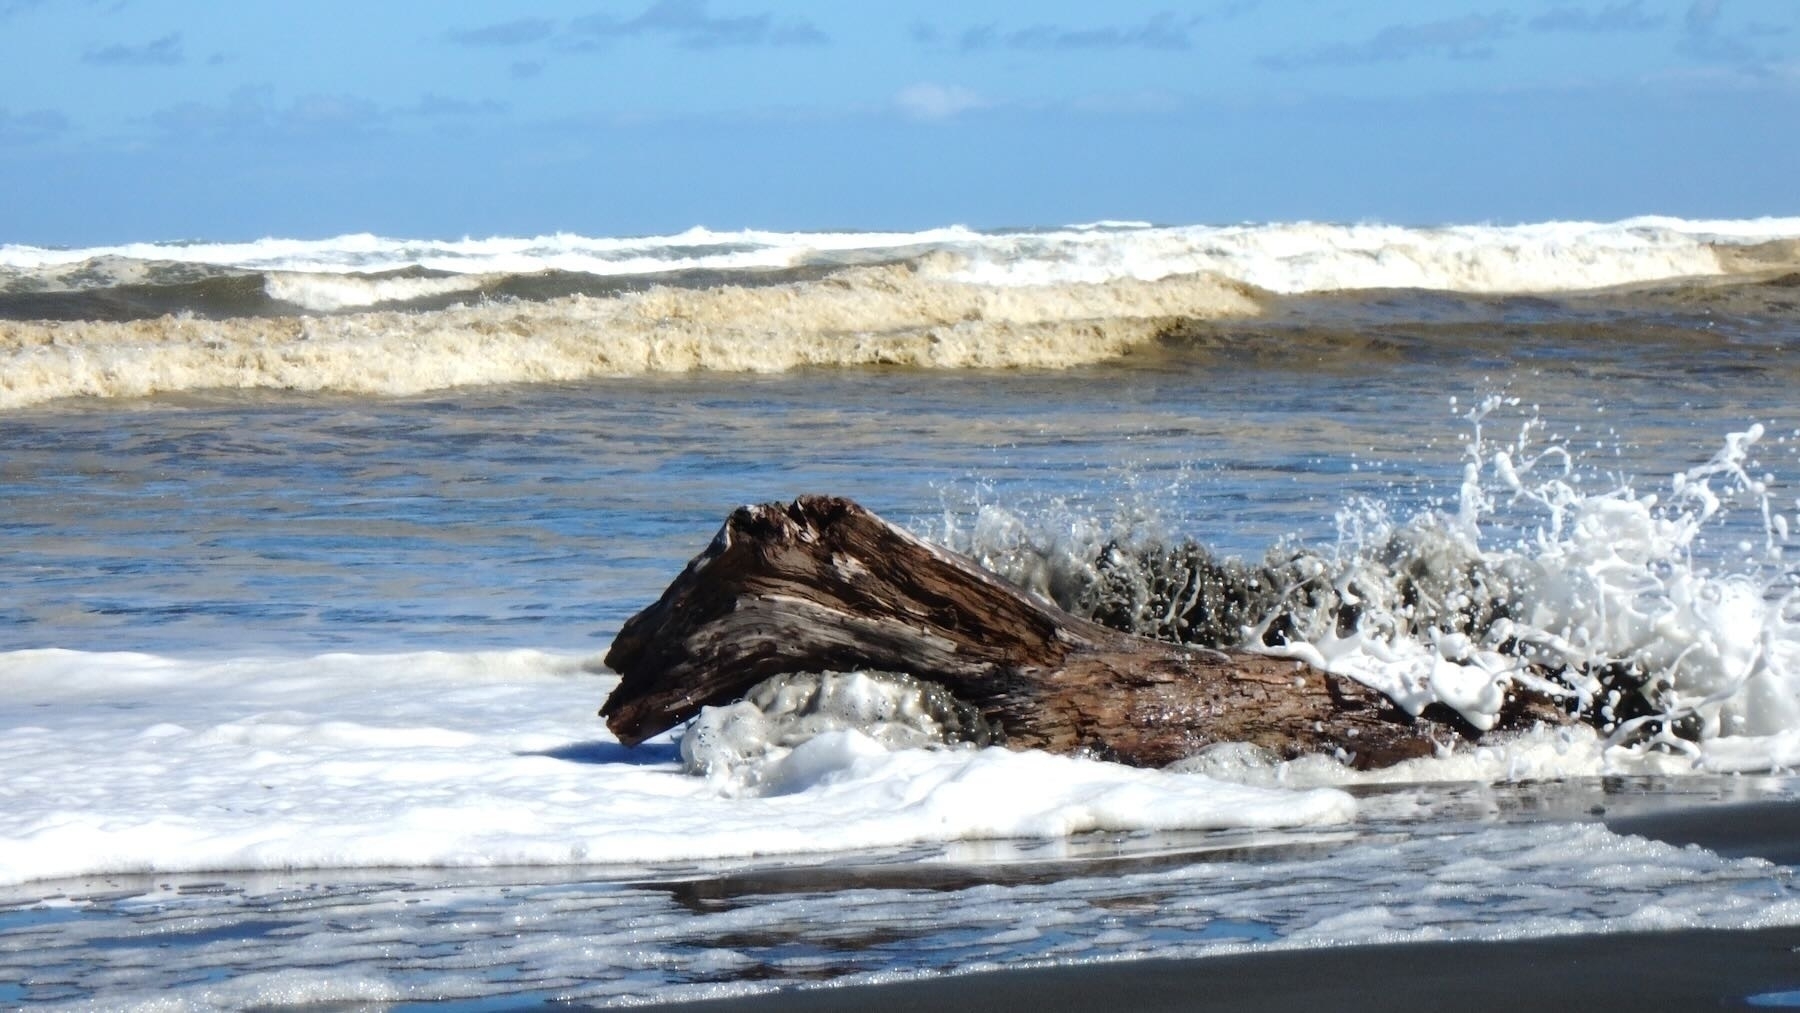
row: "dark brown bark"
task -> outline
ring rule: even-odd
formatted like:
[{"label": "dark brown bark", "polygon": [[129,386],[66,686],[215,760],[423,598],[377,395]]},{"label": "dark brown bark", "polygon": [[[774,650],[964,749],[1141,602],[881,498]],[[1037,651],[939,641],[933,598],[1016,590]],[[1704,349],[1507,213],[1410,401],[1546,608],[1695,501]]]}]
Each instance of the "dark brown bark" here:
[{"label": "dark brown bark", "polygon": [[[766,677],[800,672],[863,669],[902,672],[943,685],[999,726],[1009,745],[1068,753],[1081,751],[1135,765],[1163,766],[1217,742],[1250,742],[1286,758],[1314,752],[1339,756],[1363,768],[1389,765],[1478,734],[1442,707],[1414,719],[1371,688],[1288,660],[1188,648],[1125,634],[1041,603],[965,558],[929,544],[841,497],[804,497],[792,503],[741,507],[655,603],[625,623],[605,661],[623,679],[600,711],[621,741],[631,746],[691,718],[701,707],[733,701]],[[1520,699],[1503,716],[1503,726],[1560,719],[1560,711],[1545,701]]]}]

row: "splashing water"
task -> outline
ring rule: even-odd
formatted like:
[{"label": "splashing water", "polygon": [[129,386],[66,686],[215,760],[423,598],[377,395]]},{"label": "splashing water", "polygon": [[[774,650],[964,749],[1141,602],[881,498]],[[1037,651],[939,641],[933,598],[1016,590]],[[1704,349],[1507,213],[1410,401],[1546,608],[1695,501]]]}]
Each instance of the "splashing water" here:
[{"label": "splashing water", "polygon": [[[1598,728],[1609,764],[1654,753],[1684,756],[1695,768],[1722,771],[1780,768],[1800,761],[1800,610],[1782,554],[1789,523],[1774,506],[1773,475],[1754,475],[1761,424],[1728,434],[1711,458],[1673,474],[1666,495],[1639,493],[1623,481],[1597,493],[1566,445],[1536,443],[1542,421],[1529,417],[1510,441],[1494,441],[1487,431],[1490,416],[1518,400],[1490,396],[1463,416],[1471,429],[1455,503],[1396,522],[1380,502],[1354,501],[1339,512],[1337,543],[1328,550],[1276,547],[1259,563],[1219,558],[1192,540],[1168,537],[1136,512],[1110,525],[1090,517],[1026,518],[999,506],[983,506],[967,527],[946,523],[943,535],[954,547],[1070,611],[1140,634],[1218,647],[1242,646],[1304,661],[1379,689],[1415,715],[1434,702],[1452,707],[1478,729],[1492,729],[1509,694],[1523,688],[1553,696]],[[1733,541],[1742,565],[1714,571],[1701,548],[1737,505],[1759,514],[1762,538]]]},{"label": "splashing water", "polygon": [[798,777],[808,775],[811,752],[794,759],[797,749],[825,734],[851,731],[885,749],[930,748],[950,743],[981,747],[996,741],[998,735],[972,706],[959,702],[944,688],[900,673],[828,672],[777,676],[761,682],[736,703],[708,708],[681,734],[680,749],[686,771],[704,776],[724,794],[782,793]]}]

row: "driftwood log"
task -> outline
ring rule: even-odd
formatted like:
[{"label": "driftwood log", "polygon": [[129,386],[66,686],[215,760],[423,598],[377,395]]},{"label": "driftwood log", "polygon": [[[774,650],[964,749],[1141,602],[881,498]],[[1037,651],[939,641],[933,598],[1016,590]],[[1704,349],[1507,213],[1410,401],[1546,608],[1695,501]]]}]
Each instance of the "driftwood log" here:
[{"label": "driftwood log", "polygon": [[[731,702],[768,677],[791,673],[864,669],[901,672],[939,684],[979,709],[1013,747],[1088,754],[1135,765],[1160,767],[1217,742],[1248,742],[1286,758],[1312,753],[1334,755],[1362,768],[1390,765],[1480,735],[1452,711],[1435,705],[1415,718],[1372,689],[1289,660],[1184,647],[1119,632],[1045,604],[961,556],[932,545],[843,498],[808,496],[791,503],[740,507],[657,601],[624,624],[605,660],[623,679],[599,711],[622,743],[635,745],[690,718],[705,706]],[[1502,728],[1564,719],[1552,702],[1520,697],[1502,714]]]}]

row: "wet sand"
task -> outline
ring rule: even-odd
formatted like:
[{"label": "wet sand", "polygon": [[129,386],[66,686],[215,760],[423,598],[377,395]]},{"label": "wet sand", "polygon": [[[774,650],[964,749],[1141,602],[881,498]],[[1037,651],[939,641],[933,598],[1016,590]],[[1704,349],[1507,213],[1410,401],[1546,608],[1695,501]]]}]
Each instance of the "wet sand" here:
[{"label": "wet sand", "polygon": [[[1044,967],[1056,951],[954,954],[968,925],[989,932],[1030,915],[1064,883],[1087,898],[1068,910],[1104,911],[1129,928],[1143,928],[1209,892],[1257,889],[1253,881],[1198,878],[1188,893],[1130,881],[1199,863],[1238,863],[1285,882],[1285,865],[1316,867],[1360,846],[1387,862],[1416,834],[1478,842],[1481,827],[1603,822],[1614,831],[1772,864],[1718,885],[1792,900],[1791,878],[1800,858],[1800,779],[1696,776],[1667,779],[1595,778],[1497,785],[1373,786],[1357,789],[1366,810],[1359,828],[1312,833],[1098,835],[1045,845],[987,842],[933,851],[929,860],[884,852],[818,859],[639,869],[560,867],[106,876],[0,890],[0,923],[11,974],[0,974],[0,1008],[39,1002],[90,1002],[162,993],[172,1002],[197,1001],[217,982],[333,966],[346,977],[415,982],[419,997],[382,1008],[427,1013],[584,1009],[567,979],[593,998],[705,1013],[839,1009],[1216,1010],[1380,1010],[1800,1008],[1800,926],[1607,934],[1605,890],[1592,894],[1594,934],[1507,941],[1415,943],[1240,952],[1181,959],[1105,960],[1105,946],[1086,948],[1087,963]],[[730,969],[694,970],[681,961],[715,946],[742,951],[747,962]],[[260,1008],[345,1013],[380,1002],[357,997]],[[1171,938],[1169,953],[1200,953],[1208,938],[1189,918]],[[885,985],[798,983],[830,974],[851,982],[909,970],[920,977]],[[770,987],[788,983],[765,995],[696,1002],[703,989]],[[1478,928],[1454,912],[1437,923],[1457,934],[1504,931],[1505,920]],[[1351,889],[1404,890],[1407,880],[1350,877]],[[980,960],[1013,964],[1005,970],[927,976]],[[636,927],[649,932],[642,951],[612,949]],[[1748,908],[1723,924],[1755,925],[1759,916]],[[596,963],[580,947],[610,939]],[[903,894],[927,899],[883,911]],[[987,884],[1010,888],[968,897]],[[1429,879],[1429,865],[1404,874]]]},{"label": "wet sand", "polygon": [[[833,1010],[1028,1009],[1036,1013],[1085,1010],[1134,1011],[1185,1010],[1371,1013],[1432,1013],[1446,1009],[1579,1009],[1587,1013],[1665,1009],[1800,1008],[1800,926],[1737,931],[1694,931],[1572,936],[1513,941],[1416,943],[1230,954],[1194,959],[1156,959],[973,973],[890,984],[792,989],[756,996],[656,1006],[657,1010],[726,1013]],[[1675,804],[1604,818],[1610,829],[1738,858],[1759,857],[1781,865],[1800,864],[1800,803],[1783,800],[1690,806]]]},{"label": "wet sand", "polygon": [[1673,809],[1605,819],[1607,826],[1616,833],[1639,835],[1682,846],[1696,845],[1730,858],[1760,857],[1780,865],[1800,865],[1800,805],[1792,801],[1761,801],[1722,805]]},{"label": "wet sand", "polygon": [[1733,932],[1711,931],[1566,937],[1506,942],[1403,944],[1237,954],[1187,960],[1152,960],[978,973],[883,985],[790,990],[745,998],[656,1006],[657,1010],[705,1013],[760,1013],[764,1011],[983,1009],[1047,1012],[1087,1010],[1132,1011],[1219,1010],[1278,1013],[1403,1013],[1466,1009],[1621,1011],[1800,1007],[1800,927]]}]

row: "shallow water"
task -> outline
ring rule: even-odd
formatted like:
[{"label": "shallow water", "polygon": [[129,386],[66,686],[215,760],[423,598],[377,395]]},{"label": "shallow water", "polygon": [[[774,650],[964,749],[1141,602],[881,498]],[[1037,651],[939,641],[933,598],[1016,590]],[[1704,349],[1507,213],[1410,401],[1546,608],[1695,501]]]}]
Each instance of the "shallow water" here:
[{"label": "shallow water", "polygon": [[1092,835],[1052,841],[967,843],[846,854],[831,858],[542,869],[434,870],[94,877],[0,890],[0,980],[18,981],[7,1002],[125,1006],[175,1000],[190,1008],[335,1008],[342,1003],[371,1003],[385,1009],[494,1010],[528,1006],[720,997],[809,984],[871,982],[992,968],[1378,942],[1510,939],[1601,932],[1763,927],[1800,918],[1800,895],[1791,868],[1609,833],[1599,820],[1695,811],[1725,803],[1795,799],[1800,783],[1776,778],[1617,779],[1506,786],[1411,786],[1367,792],[1356,827],[1310,831]]},{"label": "shallow water", "polygon": [[[652,599],[734,506],[816,492],[844,495],[929,534],[979,502],[1100,517],[1155,515],[1167,531],[1256,558],[1280,539],[1329,544],[1339,508],[1360,498],[1382,501],[1395,518],[1451,501],[1469,429],[1460,416],[1488,392],[1520,398],[1488,420],[1490,434],[1541,417],[1544,442],[1567,441],[1590,487],[1618,481],[1659,489],[1674,472],[1704,461],[1725,433],[1762,421],[1773,433],[1762,456],[1768,469],[1793,474],[1795,411],[1786,354],[1746,358],[1716,347],[1685,359],[1678,349],[1610,346],[1602,356],[1580,337],[1509,360],[1456,354],[1454,334],[1390,360],[1237,361],[1167,349],[1129,363],[1050,372],[803,371],[772,376],[708,375],[472,389],[434,396],[383,400],[279,393],[192,394],[121,403],[72,402],[0,415],[0,524],[13,562],[0,573],[0,649],[66,646],[187,653],[526,646],[565,650],[602,649],[623,618]],[[1762,342],[1778,350],[1800,330]]]}]

